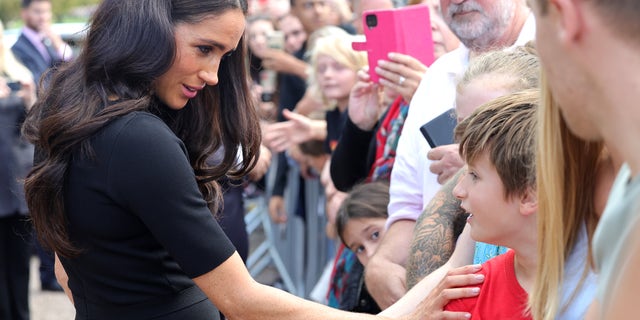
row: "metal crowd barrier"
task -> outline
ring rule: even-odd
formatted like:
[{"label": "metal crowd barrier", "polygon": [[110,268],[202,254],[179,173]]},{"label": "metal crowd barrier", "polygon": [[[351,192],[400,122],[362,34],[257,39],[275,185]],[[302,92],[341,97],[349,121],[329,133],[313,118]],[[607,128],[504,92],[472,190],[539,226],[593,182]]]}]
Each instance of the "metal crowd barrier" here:
[{"label": "metal crowd barrier", "polygon": [[264,241],[257,246],[250,254],[247,260],[247,267],[252,276],[256,277],[270,265],[274,266],[283,284],[285,290],[300,297],[308,298],[311,290],[317,282],[325,266],[331,257],[332,247],[324,232],[326,222],[324,193],[318,179],[305,179],[305,208],[306,214],[304,220],[295,215],[296,203],[300,187],[298,167],[291,167],[288,174],[288,181],[284,196],[288,219],[286,225],[277,225],[271,222],[268,212],[268,202],[275,178],[275,160],[272,164],[273,170],[269,170],[267,177],[267,191],[265,195],[256,199],[248,200],[248,207],[252,208],[245,216],[247,231],[250,235],[260,229],[264,232]]}]

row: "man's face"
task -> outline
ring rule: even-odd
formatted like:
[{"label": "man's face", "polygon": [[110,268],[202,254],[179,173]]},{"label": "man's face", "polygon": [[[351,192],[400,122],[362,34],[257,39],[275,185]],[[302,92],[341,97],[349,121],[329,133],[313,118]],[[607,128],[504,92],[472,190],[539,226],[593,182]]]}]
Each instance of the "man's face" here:
[{"label": "man's face", "polygon": [[314,31],[322,27],[332,24],[334,18],[334,14],[332,6],[332,0],[296,0],[290,11],[299,18],[308,34],[310,34]]},{"label": "man's face", "polygon": [[[558,19],[558,15],[552,12],[542,13],[539,5],[538,0],[531,0],[529,4],[536,18],[536,46],[541,62],[548,87],[570,130],[580,138],[588,140],[600,140],[599,134],[592,119],[597,119],[597,110],[600,106],[593,106],[589,93],[585,88],[592,88],[587,79],[580,65],[567,49],[561,38],[562,32],[557,27],[562,24]],[[548,7],[551,11],[555,9]]]},{"label": "man's face", "polygon": [[38,32],[42,31],[50,25],[52,16],[52,11],[51,2],[47,1],[32,1],[30,5],[22,10],[22,18],[26,26]]},{"label": "man's face", "polygon": [[473,49],[487,49],[500,37],[508,31],[507,29],[515,13],[516,5],[515,0],[441,0],[441,6],[444,19],[451,29],[466,46]]}]

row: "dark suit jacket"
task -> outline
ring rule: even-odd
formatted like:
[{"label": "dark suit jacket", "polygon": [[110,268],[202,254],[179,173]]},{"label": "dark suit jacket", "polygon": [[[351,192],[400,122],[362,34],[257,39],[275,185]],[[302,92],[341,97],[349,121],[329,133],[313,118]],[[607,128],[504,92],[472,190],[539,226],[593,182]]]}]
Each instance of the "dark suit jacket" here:
[{"label": "dark suit jacket", "polygon": [[0,99],[0,218],[8,216],[18,212],[22,214],[27,214],[28,210],[24,199],[23,180],[31,168],[33,160],[33,146],[25,141],[20,135],[20,127],[25,114],[24,104],[21,98],[12,95],[8,97]]},{"label": "dark suit jacket", "polygon": [[47,62],[34,45],[22,33],[11,49],[15,57],[26,67],[30,70],[33,75],[34,81],[38,84],[43,73],[48,69],[53,66],[57,59],[52,59],[52,63]]}]

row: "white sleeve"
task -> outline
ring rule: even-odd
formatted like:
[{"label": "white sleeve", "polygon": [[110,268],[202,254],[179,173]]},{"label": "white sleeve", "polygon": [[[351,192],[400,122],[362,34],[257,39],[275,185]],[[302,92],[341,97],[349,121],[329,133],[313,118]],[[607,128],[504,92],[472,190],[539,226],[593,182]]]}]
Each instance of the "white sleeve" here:
[{"label": "white sleeve", "polygon": [[419,130],[420,126],[454,106],[455,98],[455,79],[462,68],[458,55],[445,55],[430,67],[420,84],[410,104],[409,112],[401,133],[396,151],[396,156],[391,175],[390,190],[390,202],[388,207],[389,217],[386,223],[387,228],[397,220],[416,220],[425,206],[440,188],[436,175],[429,170],[431,162],[427,158],[427,152],[431,149]]}]

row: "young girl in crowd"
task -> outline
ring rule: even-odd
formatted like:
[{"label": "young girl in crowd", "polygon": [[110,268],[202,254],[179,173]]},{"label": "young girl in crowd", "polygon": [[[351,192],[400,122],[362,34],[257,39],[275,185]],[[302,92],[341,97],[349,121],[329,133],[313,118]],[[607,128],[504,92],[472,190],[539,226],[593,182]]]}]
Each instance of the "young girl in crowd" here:
[{"label": "young girl in crowd", "polygon": [[377,182],[365,183],[358,185],[351,190],[339,209],[336,219],[336,225],[337,233],[343,244],[353,252],[354,252],[361,264],[366,267],[369,256],[375,252],[379,240],[384,234],[384,224],[388,215],[387,207],[389,200],[389,186],[388,182],[381,181]]},{"label": "young girl in crowd", "polygon": [[[340,281],[344,288],[339,297],[339,307],[346,310],[369,313],[380,313],[380,308],[367,291],[362,274],[370,256],[375,252],[379,241],[384,233],[384,225],[388,215],[387,208],[389,200],[389,184],[385,181],[359,184],[350,191],[342,203],[336,217],[336,232],[343,245],[339,248],[343,254],[338,256],[347,262],[343,267],[334,269],[333,279],[334,283]],[[348,263],[354,256],[358,259],[359,263]],[[348,253],[345,257],[344,253]]]},{"label": "young girl in crowd", "polygon": [[[336,27],[325,27],[332,31],[327,35],[318,37],[310,53],[309,90],[316,100],[321,101],[325,111],[326,130],[325,139],[325,154],[331,154],[335,148],[342,131],[346,117],[346,112],[349,100],[349,94],[356,81],[356,74],[358,70],[367,64],[366,53],[355,51],[350,47],[355,38]],[[336,193],[332,183],[328,178],[328,160],[321,172],[323,184],[326,192],[329,221],[332,226],[335,218],[335,213],[345,195],[339,195],[333,198]],[[315,32],[324,33],[323,28]]]},{"label": "young girl in crowd", "polygon": [[[59,274],[65,287],[69,288],[78,319],[215,319],[218,307],[229,319],[375,319],[367,315],[343,312],[301,299],[277,289],[259,284],[250,277],[239,256],[212,216],[207,203],[219,204],[220,191],[216,180],[224,176],[236,177],[244,175],[255,165],[260,142],[260,129],[248,90],[243,36],[247,3],[239,0],[103,0],[94,15],[79,57],[51,74],[51,84],[29,113],[24,131],[37,148],[37,163],[25,182],[26,197],[38,237],[60,257]],[[223,146],[222,162],[212,167],[205,164],[209,156]],[[414,314],[411,319],[422,318],[421,314]],[[243,160],[236,164],[239,152]]]}]

